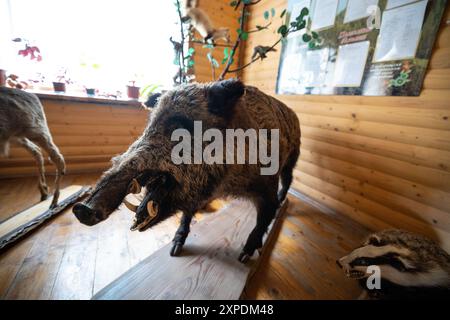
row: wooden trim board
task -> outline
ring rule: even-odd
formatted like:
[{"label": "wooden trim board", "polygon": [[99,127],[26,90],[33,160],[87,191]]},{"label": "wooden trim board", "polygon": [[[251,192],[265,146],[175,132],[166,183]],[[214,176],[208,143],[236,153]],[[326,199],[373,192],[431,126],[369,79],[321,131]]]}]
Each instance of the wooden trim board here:
[{"label": "wooden trim board", "polygon": [[90,188],[91,187],[85,187],[75,185],[62,189],[60,192],[60,196],[58,206],[52,209],[48,209],[52,201],[53,197],[39,203],[23,211],[16,214],[10,218],[4,221],[0,225],[0,249],[15,241],[44,222],[45,221],[55,215],[63,211],[79,199],[86,195]]},{"label": "wooden trim board", "polygon": [[[258,260],[258,252],[244,265],[238,261],[238,257],[249,234],[256,224],[256,210],[251,203],[239,200],[234,200],[218,212],[196,224],[192,228],[180,257],[170,257],[171,243],[165,246],[126,272],[121,276],[96,294],[92,299],[99,300],[148,300],[159,299],[190,300],[234,300],[239,299],[244,288],[247,280]],[[270,234],[280,217],[286,210],[287,202],[284,202],[268,232]],[[264,242],[265,247],[268,238],[266,235]]]}]

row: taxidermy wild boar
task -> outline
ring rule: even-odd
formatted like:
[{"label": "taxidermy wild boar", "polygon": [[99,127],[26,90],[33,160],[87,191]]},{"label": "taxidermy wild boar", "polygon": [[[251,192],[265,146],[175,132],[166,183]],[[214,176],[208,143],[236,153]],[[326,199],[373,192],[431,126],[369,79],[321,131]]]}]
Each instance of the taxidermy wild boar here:
[{"label": "taxidermy wild boar", "polygon": [[[141,137],[131,145],[125,153],[113,159],[112,167],[101,177],[92,193],[85,201],[74,206],[73,211],[80,222],[89,225],[94,225],[106,219],[121,203],[128,193],[138,193],[145,187],[142,201],[136,209],[136,221],[132,228],[142,231],[169,217],[179,210],[183,212],[181,224],[173,240],[171,255],[179,255],[189,231],[189,227],[193,214],[215,198],[230,197],[245,198],[251,200],[257,208],[257,219],[256,226],[250,234],[239,258],[243,263],[258,249],[262,247],[262,239],[279,206],[286,196],[292,180],[293,169],[299,156],[300,138],[299,122],[294,112],[281,102],[253,87],[245,86],[240,81],[232,79],[208,84],[189,84],[180,86],[163,94],[151,114],[148,125]],[[242,164],[228,164],[198,162],[175,164],[172,154],[174,148],[179,146],[179,142],[172,139],[173,133],[179,129],[192,134],[200,121],[205,132],[211,129],[225,134],[230,129],[255,130],[266,129],[271,130],[278,129],[279,139],[275,142],[269,139],[265,141],[270,146],[276,144],[279,149],[275,159],[279,165],[271,174],[262,174],[265,164],[260,161],[255,164],[246,161]],[[249,139],[244,139],[245,144],[250,152]],[[209,144],[204,141],[200,143],[203,148]],[[281,179],[281,191],[277,191]]]}]

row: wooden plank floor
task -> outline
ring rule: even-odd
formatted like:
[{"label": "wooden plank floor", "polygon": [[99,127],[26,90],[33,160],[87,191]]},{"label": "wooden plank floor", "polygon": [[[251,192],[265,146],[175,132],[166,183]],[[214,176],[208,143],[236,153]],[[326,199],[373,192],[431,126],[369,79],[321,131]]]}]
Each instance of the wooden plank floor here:
[{"label": "wooden plank floor", "polygon": [[[253,204],[247,201],[235,200],[230,202],[214,215],[193,226],[180,256],[175,258],[170,257],[171,243],[165,246],[139,263],[94,296],[94,299],[103,300],[153,300],[162,299],[185,300],[235,300],[239,299],[249,276],[257,265],[258,258],[256,254],[245,264],[240,263],[237,259],[248,236],[255,225],[256,210]],[[285,202],[278,212],[274,221],[269,230],[275,226],[289,205]],[[265,237],[264,246],[267,241],[271,237]]]},{"label": "wooden plank floor", "polygon": [[[129,232],[132,216],[123,210],[97,226],[87,227],[79,223],[69,209],[29,234],[13,246],[0,252],[0,299],[89,299],[96,293],[123,273],[166,244],[170,242],[177,227],[177,216],[143,233]],[[274,241],[269,243],[270,247],[263,256],[257,271],[247,284],[243,298],[252,299],[352,299],[358,297],[360,292],[355,282],[345,278],[335,264],[335,260],[357,246],[369,231],[345,217],[290,196],[290,203],[287,211],[275,232]],[[23,210],[39,200],[35,178],[18,179],[0,180],[0,217],[6,217],[19,210]],[[64,177],[64,186],[72,184],[93,184],[99,175],[78,175]],[[205,215],[200,214],[196,219],[201,220]]]}]

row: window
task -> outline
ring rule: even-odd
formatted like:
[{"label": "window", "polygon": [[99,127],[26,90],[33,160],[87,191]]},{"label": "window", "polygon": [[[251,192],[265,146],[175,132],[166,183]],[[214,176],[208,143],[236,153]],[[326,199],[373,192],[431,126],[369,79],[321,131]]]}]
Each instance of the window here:
[{"label": "window", "polygon": [[[172,78],[176,71],[173,61],[173,49],[168,37],[176,35],[178,31],[176,11],[172,1],[147,0],[0,0],[0,67],[18,75],[24,80],[38,78],[39,72],[45,76],[45,82],[49,87],[60,71],[67,67],[67,76],[74,81],[73,87],[91,87],[110,92],[125,91],[125,86],[132,80],[137,80],[140,85],[155,84],[166,86],[172,86]],[[36,62],[17,54],[24,44],[11,41],[17,37],[27,39],[31,44],[41,48],[42,62]]]}]

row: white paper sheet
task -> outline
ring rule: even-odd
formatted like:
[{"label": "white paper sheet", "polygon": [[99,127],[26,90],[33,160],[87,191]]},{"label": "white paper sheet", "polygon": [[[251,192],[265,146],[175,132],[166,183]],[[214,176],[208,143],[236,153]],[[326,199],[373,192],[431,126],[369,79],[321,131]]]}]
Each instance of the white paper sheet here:
[{"label": "white paper sheet", "polygon": [[410,58],[414,58],[420,38],[425,13],[427,4],[427,0],[423,0],[409,5],[386,11],[383,14],[381,27],[374,56],[374,62],[390,61]]},{"label": "white paper sheet", "polygon": [[278,93],[295,93],[299,86],[299,82],[302,74],[302,63],[306,56],[306,50],[294,51],[296,52],[287,53],[284,59],[280,72],[278,86]]},{"label": "white paper sheet", "polygon": [[344,23],[346,23],[364,18],[369,16],[371,12],[367,10],[372,6],[377,6],[379,1],[377,0],[349,0],[348,3],[344,20]]},{"label": "white paper sheet", "polygon": [[311,30],[317,30],[333,26],[335,23],[336,14],[338,5],[338,0],[317,0],[314,10],[312,18],[312,23]]},{"label": "white paper sheet", "polygon": [[301,84],[305,87],[315,87],[319,86],[324,85],[329,55],[328,47],[320,50],[309,50],[306,54],[306,58],[302,64],[302,77]]},{"label": "white paper sheet", "polygon": [[334,76],[334,86],[339,87],[360,87],[367,60],[370,45],[370,41],[365,41],[352,44],[344,45],[339,47]]},{"label": "white paper sheet", "polygon": [[386,10],[388,10],[394,8],[417,1],[418,0],[388,0],[387,7],[386,5]]}]

